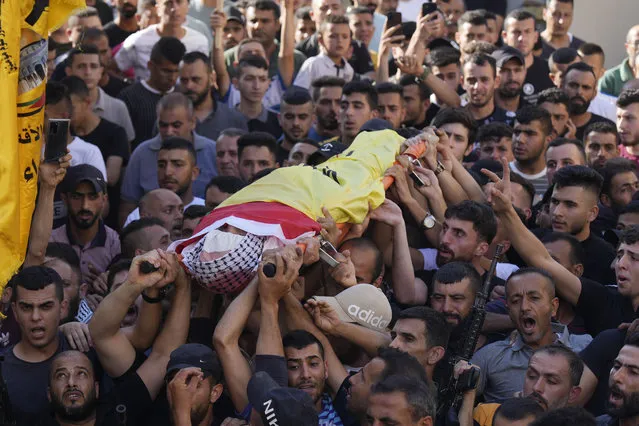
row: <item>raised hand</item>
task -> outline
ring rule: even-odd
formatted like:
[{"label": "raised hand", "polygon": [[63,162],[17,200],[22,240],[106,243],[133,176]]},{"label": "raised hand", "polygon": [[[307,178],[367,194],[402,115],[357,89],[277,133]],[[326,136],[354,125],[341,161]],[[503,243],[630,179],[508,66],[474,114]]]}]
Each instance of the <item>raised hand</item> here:
[{"label": "raised hand", "polygon": [[[392,176],[394,180],[393,186],[395,187],[399,201],[404,204],[410,202],[413,198],[410,192],[406,175],[406,170],[400,165],[393,165],[385,172],[385,176]],[[371,218],[375,219],[374,214],[379,208],[371,212]],[[390,200],[385,200],[384,203],[385,203]]]},{"label": "raised hand", "polygon": [[330,269],[330,275],[337,283],[343,287],[347,288],[357,284],[356,273],[355,268],[350,256],[350,251],[346,250],[342,253],[336,253],[335,258],[339,263],[338,265]]},{"label": "raised hand", "polygon": [[55,189],[62,181],[70,164],[72,157],[70,153],[67,153],[66,155],[58,159],[57,161],[49,162],[42,161],[39,168],[39,179],[40,185],[49,189]]},{"label": "raised hand", "polygon": [[325,217],[318,217],[317,222],[321,225],[322,229],[320,232],[322,237],[327,241],[334,245],[338,245],[340,239],[341,233],[334,219],[326,207],[322,207],[322,211]]},{"label": "raised hand", "polygon": [[[403,222],[402,212],[399,206],[389,199],[385,199],[383,203],[379,207],[373,211],[370,218],[394,227]],[[408,185],[405,179],[405,173],[402,168],[402,175],[404,175],[404,180],[406,184],[406,190],[408,190]]]},{"label": "raised hand", "polygon": [[342,322],[339,318],[338,314],[335,311],[327,302],[318,300],[311,298],[304,304],[304,308],[309,312],[316,326],[324,332],[329,334],[333,334],[335,330]]},{"label": "raised hand", "polygon": [[511,199],[510,178],[510,171],[508,161],[502,157],[501,160],[503,171],[503,178],[500,179],[495,173],[486,169],[482,169],[481,172],[489,178],[494,184],[489,193],[488,201],[496,214],[504,213],[513,208]]},{"label": "raised hand", "polygon": [[[303,254],[301,249],[293,245],[287,245],[285,247],[273,250],[266,250],[263,255],[263,259],[258,269],[258,286],[260,299],[268,303],[276,303],[291,290],[292,285],[298,277],[300,268],[303,260]],[[275,265],[275,275],[272,277],[267,277],[264,273],[264,264],[271,263]]]}]

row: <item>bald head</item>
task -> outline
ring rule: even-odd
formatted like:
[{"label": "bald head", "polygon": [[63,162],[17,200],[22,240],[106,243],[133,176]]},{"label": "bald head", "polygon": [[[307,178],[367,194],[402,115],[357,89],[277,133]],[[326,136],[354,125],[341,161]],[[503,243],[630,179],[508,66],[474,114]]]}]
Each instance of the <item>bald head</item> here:
[{"label": "bald head", "polygon": [[73,350],[69,350],[60,353],[53,358],[50,369],[50,380],[53,379],[56,373],[62,370],[69,370],[74,368],[78,368],[86,370],[90,374],[93,379],[94,377],[94,372],[93,365],[87,356],[79,351]]},{"label": "bald head", "polygon": [[179,196],[173,192],[167,189],[160,188],[147,193],[140,201],[139,209],[141,218],[148,217],[153,217],[161,220],[166,230],[169,231],[173,240],[181,238],[181,232],[183,216],[183,203]]},{"label": "bald head", "polygon": [[639,51],[639,25],[635,25],[628,31],[626,39],[626,43],[625,45],[627,54],[629,59],[629,63],[631,67],[634,67],[637,54]]}]

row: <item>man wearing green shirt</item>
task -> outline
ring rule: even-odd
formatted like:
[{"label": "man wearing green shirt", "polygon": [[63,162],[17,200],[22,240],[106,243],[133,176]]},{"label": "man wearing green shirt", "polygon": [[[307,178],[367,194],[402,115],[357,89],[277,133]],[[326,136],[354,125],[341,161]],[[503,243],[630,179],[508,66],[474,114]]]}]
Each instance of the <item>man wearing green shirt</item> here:
[{"label": "man wearing green shirt", "polygon": [[621,64],[607,71],[599,81],[599,92],[604,93],[608,95],[617,97],[621,93],[623,86],[626,82],[635,78],[636,57],[639,52],[639,24],[630,29],[627,35],[625,45],[628,56]]}]

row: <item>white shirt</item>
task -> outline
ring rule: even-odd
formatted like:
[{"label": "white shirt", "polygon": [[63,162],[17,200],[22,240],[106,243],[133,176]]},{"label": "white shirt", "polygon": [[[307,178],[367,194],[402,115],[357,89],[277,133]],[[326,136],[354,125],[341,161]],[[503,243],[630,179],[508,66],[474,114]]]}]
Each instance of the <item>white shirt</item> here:
[{"label": "white shirt", "polygon": [[[278,111],[281,100],[286,88],[281,77],[278,72],[278,74],[272,78],[268,88],[262,100],[262,104],[265,109],[274,109]],[[231,84],[225,101],[224,101],[229,108],[234,108],[241,102],[241,94],[234,84]]]},{"label": "white shirt", "polygon": [[[124,71],[132,67],[134,68],[135,76],[137,80],[145,80],[149,78],[148,62],[150,58],[152,48],[161,38],[157,29],[158,25],[155,24],[133,34],[126,38],[116,55],[115,60],[120,70]],[[208,40],[204,35],[197,31],[187,27],[182,27],[185,31],[184,37],[180,40],[186,48],[186,52],[199,51],[208,55],[210,47]]]},{"label": "white shirt", "polygon": [[321,53],[316,56],[308,58],[301,67],[293,84],[310,90],[311,84],[315,79],[324,76],[333,76],[341,78],[347,82],[351,81],[354,75],[354,71],[350,64],[342,58],[343,66],[339,67],[327,56],[323,53]]},{"label": "white shirt", "polygon": [[[430,248],[428,249],[419,249],[419,250],[423,257],[424,261],[424,266],[423,270],[438,270],[439,266],[436,264],[436,260],[437,250]],[[508,263],[502,263],[498,262],[496,265],[496,270],[495,275],[499,278],[505,281],[510,277],[510,275],[520,268],[516,265]]]},{"label": "white shirt", "polygon": [[[137,208],[131,212],[127,217],[124,225],[125,227],[130,223],[133,221],[138,220],[140,219],[140,215],[139,208]],[[192,201],[192,202],[185,206],[184,205],[184,209],[185,209],[193,205],[198,205],[202,206],[205,205],[205,200],[201,198],[197,197],[194,197]]]},{"label": "white shirt", "polygon": [[97,146],[87,142],[76,136],[71,143],[66,146],[72,155],[71,166],[83,164],[88,164],[93,166],[102,172],[102,173],[106,182],[107,175],[105,163],[101,153]]},{"label": "white shirt", "polygon": [[590,105],[587,111],[606,118],[616,123],[616,102],[617,98],[606,94],[601,93],[597,93],[596,97],[592,100]]}]

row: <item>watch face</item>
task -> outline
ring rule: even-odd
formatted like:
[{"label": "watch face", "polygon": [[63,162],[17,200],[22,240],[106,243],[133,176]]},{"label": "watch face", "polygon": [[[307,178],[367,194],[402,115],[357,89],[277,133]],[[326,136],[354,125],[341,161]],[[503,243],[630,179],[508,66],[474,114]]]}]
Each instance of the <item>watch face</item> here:
[{"label": "watch face", "polygon": [[430,229],[434,227],[435,225],[435,219],[431,214],[424,219],[423,224],[426,229]]}]

